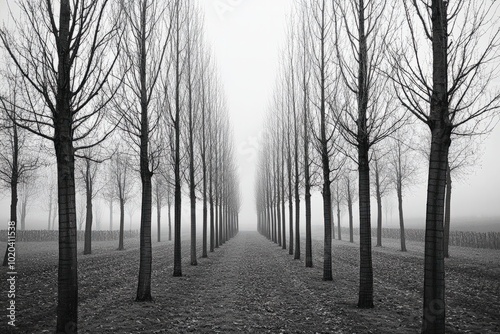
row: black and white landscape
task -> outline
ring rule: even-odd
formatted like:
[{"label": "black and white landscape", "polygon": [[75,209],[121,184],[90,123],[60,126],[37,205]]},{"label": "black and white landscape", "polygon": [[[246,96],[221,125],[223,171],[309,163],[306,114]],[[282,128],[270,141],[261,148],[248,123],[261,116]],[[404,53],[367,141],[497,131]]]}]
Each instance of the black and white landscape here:
[{"label": "black and white landscape", "polygon": [[277,0],[0,0],[0,221],[0,248],[3,253],[0,333],[500,333],[500,224],[498,158],[500,137],[500,3],[496,1]]}]

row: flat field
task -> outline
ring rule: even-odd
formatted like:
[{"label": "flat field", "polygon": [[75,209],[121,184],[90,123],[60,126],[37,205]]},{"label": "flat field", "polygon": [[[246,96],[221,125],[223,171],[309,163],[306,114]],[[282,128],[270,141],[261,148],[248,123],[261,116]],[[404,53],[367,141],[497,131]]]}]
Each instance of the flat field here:
[{"label": "flat field", "polygon": [[[374,287],[375,309],[361,310],[356,307],[359,278],[359,243],[335,240],[333,244],[333,263],[334,281],[328,282],[322,281],[322,233],[315,228],[313,238],[313,268],[304,268],[304,239],[301,244],[301,260],[296,260],[285,250],[255,232],[242,232],[193,266],[189,265],[189,240],[183,240],[183,277],[173,278],[173,241],[153,242],[152,302],[138,303],[134,301],[138,270],[138,240],[127,239],[125,251],[116,251],[116,243],[93,242],[93,255],[83,255],[83,245],[79,244],[79,333],[361,333],[419,333],[422,311],[423,243],[407,242],[408,253],[399,252],[399,240],[383,239],[383,247],[373,247]],[[451,247],[451,258],[446,260],[447,333],[500,333],[500,251],[468,248]],[[57,244],[53,242],[24,242],[17,245],[16,329],[8,326],[5,314],[7,305],[6,290],[6,269],[2,267],[1,333],[54,333],[56,320]],[[201,238],[197,254],[201,256]],[[4,249],[6,243],[0,243],[0,249]]]}]

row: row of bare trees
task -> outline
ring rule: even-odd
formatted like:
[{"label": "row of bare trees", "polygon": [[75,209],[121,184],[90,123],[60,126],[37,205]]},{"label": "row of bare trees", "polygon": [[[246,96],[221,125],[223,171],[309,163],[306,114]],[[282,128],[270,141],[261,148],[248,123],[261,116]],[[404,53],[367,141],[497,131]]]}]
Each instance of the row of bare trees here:
[{"label": "row of bare trees", "polygon": [[[451,144],[453,138],[471,137],[489,132],[500,103],[500,94],[490,89],[492,81],[498,74],[499,27],[493,13],[499,5],[485,1],[403,1],[403,6],[383,0],[361,0],[339,1],[314,0],[297,2],[290,24],[284,60],[269,112],[267,127],[260,153],[258,178],[256,182],[256,203],[259,231],[274,241],[286,247],[285,201],[289,206],[289,251],[295,246],[295,259],[300,258],[300,197],[305,199],[306,267],[312,266],[310,201],[311,187],[319,189],[323,197],[324,257],[323,280],[332,280],[332,247],[333,221],[332,200],[340,208],[340,183],[347,184],[346,196],[350,212],[353,200],[352,171],[357,170],[358,177],[357,198],[359,204],[360,268],[358,308],[373,308],[373,282],[370,196],[374,187],[378,211],[378,231],[377,244],[381,246],[382,198],[391,187],[396,190],[401,231],[401,250],[405,250],[403,203],[404,189],[411,185],[418,167],[415,163],[418,148],[428,159],[428,178],[422,333],[443,333],[445,328],[444,261],[449,224],[451,192],[451,171],[455,161],[464,166],[469,155]],[[417,119],[430,128],[430,143],[426,145],[429,132],[422,134]],[[470,140],[464,147],[472,147]]]},{"label": "row of bare trees", "polygon": [[[152,243],[151,236],[153,196],[159,212],[165,201],[174,206],[174,276],[181,276],[181,208],[184,184],[189,189],[191,232],[191,264],[196,266],[196,206],[199,199],[203,202],[203,256],[223,244],[238,232],[238,213],[241,206],[228,113],[222,86],[217,76],[215,63],[203,38],[203,19],[196,2],[143,0],[139,1],[123,0],[73,1],[63,0],[55,4],[50,1],[21,1],[17,3],[21,16],[12,16],[13,25],[0,29],[0,40],[8,59],[5,73],[11,70],[18,88],[14,93],[3,90],[1,95],[2,111],[13,153],[8,159],[13,164],[9,182],[16,186],[22,173],[40,164],[37,160],[22,161],[14,154],[23,148],[18,132],[34,134],[53,143],[56,160],[59,245],[57,332],[77,332],[78,291],[76,234],[77,228],[76,181],[80,179],[86,200],[86,223],[85,254],[91,253],[92,201],[100,190],[111,205],[117,198],[120,208],[120,234],[119,249],[123,249],[124,208],[132,193],[134,171],[140,175],[141,202],[140,259],[136,301],[151,300]],[[97,175],[107,174],[102,184],[96,182]],[[14,211],[11,221],[18,221]],[[32,149],[27,156],[36,157]],[[13,207],[18,197],[13,194]]]}]

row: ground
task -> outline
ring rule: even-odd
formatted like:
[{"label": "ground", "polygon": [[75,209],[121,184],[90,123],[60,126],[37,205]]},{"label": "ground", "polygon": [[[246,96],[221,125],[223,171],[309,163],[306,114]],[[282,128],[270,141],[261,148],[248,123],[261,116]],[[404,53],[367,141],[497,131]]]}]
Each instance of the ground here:
[{"label": "ground", "polygon": [[[361,310],[356,308],[359,270],[359,244],[335,240],[333,247],[334,282],[322,282],[322,243],[320,233],[315,234],[313,242],[314,268],[305,268],[303,260],[296,260],[280,247],[254,232],[240,232],[237,236],[217,249],[206,259],[200,259],[197,266],[189,266],[189,241],[183,241],[183,277],[173,278],[173,242],[154,243],[152,289],[154,302],[138,303],[134,301],[137,280],[138,260],[138,240],[127,240],[126,251],[117,251],[114,243],[94,242],[94,254],[84,256],[79,248],[79,333],[86,333],[367,333],[419,333],[422,310],[423,243],[408,242],[406,253],[399,252],[399,240],[383,239],[384,247],[373,247],[375,309]],[[499,315],[500,309],[500,251],[451,247],[452,257],[446,261],[447,333],[500,333]],[[55,327],[57,260],[56,243],[18,243],[17,256],[18,275],[16,329],[9,328],[3,315],[0,329],[1,333],[52,333]],[[1,309],[6,310],[6,298],[2,297]],[[6,270],[2,268],[1,274],[5,278]]]}]

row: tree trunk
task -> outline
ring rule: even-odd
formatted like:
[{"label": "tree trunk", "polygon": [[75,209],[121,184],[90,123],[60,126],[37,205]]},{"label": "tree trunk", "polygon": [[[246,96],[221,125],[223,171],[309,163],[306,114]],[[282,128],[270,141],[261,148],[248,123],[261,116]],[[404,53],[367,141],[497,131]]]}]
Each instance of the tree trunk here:
[{"label": "tree trunk", "polygon": [[[157,213],[157,242],[161,242],[161,203],[160,196],[157,195],[156,199],[157,201],[157,207],[156,205]],[[157,186],[158,188],[158,185]]]},{"label": "tree trunk", "polygon": [[110,231],[114,230],[113,229],[113,199],[110,199],[109,203],[110,207]]},{"label": "tree trunk", "polygon": [[429,124],[431,132],[431,145],[427,192],[424,277],[423,319],[422,326],[422,333],[445,333],[445,279],[444,256],[444,233],[443,228],[444,202],[448,161],[448,151],[451,142],[450,138],[452,129],[449,117],[448,86],[448,66],[447,51],[448,46],[446,2],[442,0],[433,0],[431,5],[433,68],[433,88],[430,106]]},{"label": "tree trunk", "polygon": [[377,212],[377,240],[376,247],[381,247],[382,245],[382,198],[380,188],[380,179],[378,162],[375,158],[375,182],[376,190]]},{"label": "tree trunk", "polygon": [[281,159],[281,190],[282,198],[281,196],[282,222],[282,248],[286,250],[286,214],[285,203],[286,201],[285,190],[285,144],[284,137],[283,137],[281,142],[282,146]]},{"label": "tree trunk", "polygon": [[51,230],[51,226],[52,208],[52,204],[53,198],[52,189],[50,190],[49,199],[49,206],[48,223],[48,230]]},{"label": "tree trunk", "polygon": [[350,242],[352,243],[354,242],[353,237],[353,210],[352,200],[349,199],[348,202],[348,206],[349,224],[349,234]]},{"label": "tree trunk", "polygon": [[369,175],[368,152],[368,148],[360,146],[358,159],[359,163],[359,204],[360,226],[360,282],[358,307],[363,308],[373,308],[373,274],[372,263],[370,213],[370,184]]},{"label": "tree trunk", "polygon": [[214,200],[213,195],[214,197],[213,190],[213,169],[212,162],[210,162],[209,177],[209,190],[210,212],[210,252],[214,252],[215,244],[215,233],[214,216],[215,212],[214,211]]},{"label": "tree trunk", "polygon": [[171,217],[171,203],[169,203],[168,206],[167,211],[168,209],[168,240],[171,241],[172,239],[172,234]]},{"label": "tree trunk", "polygon": [[219,246],[219,239],[218,224],[219,210],[219,206],[218,193],[216,189],[215,198],[215,202],[214,209],[215,213],[214,222],[214,232],[215,248],[218,248]]},{"label": "tree trunk", "polygon": [[293,221],[293,207],[292,184],[292,169],[291,154],[291,150],[290,131],[288,131],[288,136],[287,143],[288,141],[287,150],[287,154],[288,188],[288,193],[289,215],[289,255],[294,255],[294,244]]},{"label": "tree trunk", "polygon": [[59,243],[58,280],[58,295],[56,332],[61,333],[66,332],[77,333],[78,303],[77,256],[77,241],[74,160],[71,100],[71,80],[70,75],[71,71],[70,58],[70,46],[69,27],[71,19],[71,10],[69,0],[60,0],[59,29],[57,41],[58,45],[58,61],[56,111],[54,115],[54,146],[56,154],[57,166],[58,188]]},{"label": "tree trunk", "polygon": [[[307,88],[304,88],[304,113],[303,112],[304,120],[304,169],[305,191],[305,215],[306,237],[306,254],[305,267],[313,267],[312,249],[311,222],[311,194],[310,190],[311,186],[310,182],[309,159],[309,143],[308,126],[309,120],[308,116],[307,101],[308,98],[307,93]],[[303,82],[304,86],[306,85],[305,78],[303,78]]]},{"label": "tree trunk", "polygon": [[85,230],[84,251],[84,255],[91,254],[91,248],[92,230],[93,216],[92,195],[92,191],[90,183],[89,174],[90,173],[89,168],[88,161],[87,164],[86,177],[85,181],[86,185],[86,219]]},{"label": "tree trunk", "polygon": [[[141,224],[140,229],[140,253],[139,274],[136,301],[152,301],[151,290],[152,257],[151,231],[152,205],[152,182],[151,184],[152,173],[147,169],[141,172],[142,188]],[[143,162],[141,168],[149,166],[147,162]],[[141,157],[148,156],[141,154]]]},{"label": "tree trunk", "polygon": [[334,210],[333,199],[332,197],[331,208],[331,215],[330,213],[331,221],[331,232],[332,240],[335,239],[335,233],[334,216]]},{"label": "tree trunk", "polygon": [[342,240],[341,233],[341,229],[340,220],[341,216],[340,203],[337,206],[337,216],[338,220],[337,218],[338,224],[337,222],[338,230],[338,240]]},{"label": "tree trunk", "polygon": [[323,0],[323,6],[321,12],[321,54],[320,59],[321,63],[320,68],[320,92],[321,96],[320,107],[320,140],[323,183],[323,187],[322,191],[323,197],[324,234],[324,255],[323,280],[329,281],[333,280],[332,273],[332,205],[331,188],[330,171],[328,149],[328,141],[326,133],[326,82],[325,78],[326,72],[326,66],[325,61],[326,57],[325,50],[326,37],[325,24],[325,3]]},{"label": "tree trunk", "polygon": [[123,198],[121,198],[119,199],[120,211],[120,222],[119,241],[118,250],[123,250],[124,248],[124,231],[125,213],[124,206],[125,202]]},{"label": "tree trunk", "polygon": [[23,186],[24,192],[24,196],[22,196],[21,207],[20,222],[21,224],[20,229],[24,231],[26,230],[25,224],[27,211],[27,203],[28,199],[27,190],[27,186],[25,183]]},{"label": "tree trunk", "polygon": [[360,308],[373,308],[373,277],[372,258],[371,235],[370,196],[369,153],[369,141],[367,129],[368,89],[368,59],[367,42],[365,32],[364,0],[360,0],[358,7],[359,9],[359,57],[358,80],[358,127],[357,132],[358,154],[359,182],[359,206],[360,228],[360,280],[358,306]]},{"label": "tree trunk", "polygon": [[402,184],[400,183],[397,190],[398,204],[399,217],[400,225],[400,233],[401,251],[405,252],[407,251],[406,247],[405,238],[404,221],[403,208],[402,185]]},{"label": "tree trunk", "polygon": [[445,209],[444,232],[444,257],[449,259],[449,237],[450,233],[451,211],[451,204],[452,186],[451,171],[448,163],[447,169],[446,188],[445,205]]},{"label": "tree trunk", "polygon": [[[72,141],[70,129],[70,121],[69,117],[59,122],[66,124],[60,129],[55,130],[56,134],[54,142],[56,152],[58,171],[59,246],[58,283],[57,327],[57,333],[69,332],[77,333],[78,286],[77,277],[77,242],[76,219],[75,189],[74,172],[74,159]],[[61,1],[62,4],[67,1]],[[69,15],[68,12],[63,15]]]},{"label": "tree trunk", "polygon": [[175,81],[176,85],[175,94],[175,120],[174,124],[175,140],[174,180],[175,187],[174,190],[174,267],[173,276],[178,277],[182,276],[181,251],[181,195],[180,156],[180,120],[181,122],[180,113],[181,104],[180,95],[180,84],[181,80],[180,73],[180,28],[180,23],[179,12],[180,14],[179,2],[175,2],[175,9],[176,13],[175,24],[176,37],[175,42],[176,53],[175,66],[175,72],[176,76]]},{"label": "tree trunk", "polygon": [[147,74],[146,70],[147,62],[146,38],[147,32],[146,30],[147,10],[146,2],[144,2],[141,9],[140,16],[141,23],[140,34],[139,75],[141,96],[140,97],[141,116],[140,127],[140,172],[142,187],[140,237],[140,256],[138,282],[136,301],[152,301],[151,290],[152,256],[151,224],[152,224],[152,173],[149,168],[149,134],[150,128],[149,123],[148,104],[149,104],[146,84],[147,80]]},{"label": "tree trunk", "polygon": [[[202,161],[203,175],[203,214],[203,227],[202,250],[202,258],[208,258],[207,250],[207,246],[208,240],[207,241],[208,233],[208,214],[207,209],[208,211],[207,204],[208,199],[207,192],[207,168],[206,163],[205,152],[206,148],[204,146],[203,151]],[[205,137],[204,112],[203,117],[202,123],[203,129],[203,138],[205,143]]]},{"label": "tree trunk", "polygon": [[[17,213],[18,191],[18,177],[17,168],[18,164],[17,160],[17,155],[15,152],[13,156],[12,172],[10,185],[11,191],[10,216],[10,222],[14,222],[13,227],[17,235]],[[4,267],[8,265],[8,251],[9,245],[7,244],[5,253],[2,266],[3,265]],[[15,143],[14,151],[17,152],[17,135],[14,139]]]}]

